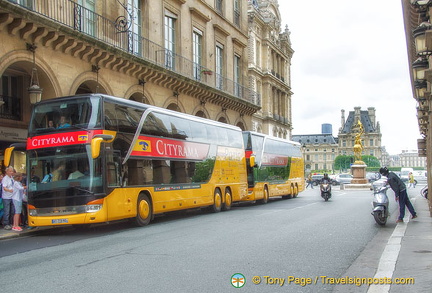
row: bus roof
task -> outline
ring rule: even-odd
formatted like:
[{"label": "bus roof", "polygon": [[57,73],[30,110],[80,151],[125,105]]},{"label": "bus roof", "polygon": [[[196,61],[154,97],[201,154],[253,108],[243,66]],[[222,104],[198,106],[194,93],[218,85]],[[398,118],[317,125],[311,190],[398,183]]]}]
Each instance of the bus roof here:
[{"label": "bus roof", "polygon": [[151,105],[135,101],[109,95],[100,93],[92,93],[88,94],[82,94],[70,96],[59,97],[42,101],[37,104],[42,104],[61,101],[62,100],[75,100],[78,98],[86,98],[99,97],[105,100],[113,102],[121,105],[135,107],[135,108],[144,110],[149,109],[154,109],[155,112],[163,113],[178,117],[186,117],[190,120],[198,121],[207,124],[216,125],[220,127],[229,128],[234,130],[241,131],[239,127],[221,122],[188,114],[187,113],[179,112]]},{"label": "bus roof", "polygon": [[260,133],[253,131],[242,131],[245,133],[249,133],[258,136],[265,137],[266,139],[270,139],[286,143],[289,143],[293,145],[301,146],[301,144],[297,142],[294,141],[271,136],[266,134]]}]

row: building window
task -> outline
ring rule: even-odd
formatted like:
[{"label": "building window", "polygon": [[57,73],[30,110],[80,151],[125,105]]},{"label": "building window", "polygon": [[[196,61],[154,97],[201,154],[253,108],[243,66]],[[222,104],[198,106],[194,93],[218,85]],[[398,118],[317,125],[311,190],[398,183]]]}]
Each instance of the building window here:
[{"label": "building window", "polygon": [[78,0],[78,4],[81,6],[74,12],[77,14],[75,18],[76,22],[75,23],[75,29],[76,29],[84,33],[92,36],[96,36],[96,25],[95,4],[95,0]]},{"label": "building window", "polygon": [[193,36],[193,67],[194,67],[193,71],[193,75],[195,79],[200,80],[201,76],[202,62],[202,32],[194,27]]},{"label": "building window", "polygon": [[0,118],[21,121],[22,119],[22,90],[20,90],[24,88],[22,76],[15,76],[4,74],[2,77],[2,82],[0,86],[0,97],[4,103],[0,108]]},{"label": "building window", "polygon": [[216,10],[219,14],[224,15],[223,10],[223,0],[215,0],[216,2]]},{"label": "building window", "polygon": [[131,27],[128,33],[128,42],[129,46],[128,51],[134,54],[141,56],[142,45],[141,32],[141,19],[140,0],[128,0],[127,8],[129,13],[132,17],[131,22]]},{"label": "building window", "polygon": [[165,66],[170,69],[175,70],[175,39],[176,35],[175,26],[177,17],[173,14],[167,11],[166,10],[164,21],[164,27],[165,27],[164,31],[165,37],[164,35],[165,41],[164,40],[165,45]]},{"label": "building window", "polygon": [[216,87],[219,89],[223,89],[223,63],[224,65],[223,58],[224,60],[223,51],[223,45],[218,43],[216,46]]},{"label": "building window", "polygon": [[261,56],[261,52],[260,48],[261,46],[259,41],[256,41],[255,58],[255,62],[257,67],[260,67],[261,61],[260,63]]},{"label": "building window", "polygon": [[240,17],[241,13],[240,8],[240,0],[234,0],[234,24],[238,27],[240,27]]},{"label": "building window", "polygon": [[371,138],[369,144],[370,142],[370,146],[373,146],[375,144],[373,142],[375,141],[372,139]]},{"label": "building window", "polygon": [[240,56],[236,55],[234,57],[234,92],[235,96],[241,97],[242,96],[240,82],[241,70],[240,72],[241,66],[240,62],[241,64]]}]

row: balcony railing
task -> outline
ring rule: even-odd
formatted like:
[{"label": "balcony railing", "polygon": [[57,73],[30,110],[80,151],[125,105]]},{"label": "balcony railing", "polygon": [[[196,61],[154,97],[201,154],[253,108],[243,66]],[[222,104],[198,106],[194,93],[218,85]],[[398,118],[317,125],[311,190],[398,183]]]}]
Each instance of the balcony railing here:
[{"label": "balcony railing", "polygon": [[18,97],[12,96],[0,95],[0,100],[4,103],[0,108],[0,118],[5,119],[21,121],[21,99]]},{"label": "balcony railing", "polygon": [[202,83],[251,103],[256,100],[257,93],[225,77],[214,74],[211,75],[202,73],[205,68],[182,56],[174,53],[155,43],[129,30],[122,30],[121,23],[117,23],[102,16],[86,8],[71,0],[29,0],[25,1],[11,0],[7,1],[14,3],[63,25],[107,44],[118,49],[179,74]]}]

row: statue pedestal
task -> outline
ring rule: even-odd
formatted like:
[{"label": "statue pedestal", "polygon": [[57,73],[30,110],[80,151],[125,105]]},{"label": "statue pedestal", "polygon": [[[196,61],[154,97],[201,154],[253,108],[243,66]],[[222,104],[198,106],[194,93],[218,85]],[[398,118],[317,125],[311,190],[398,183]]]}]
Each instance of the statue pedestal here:
[{"label": "statue pedestal", "polygon": [[366,167],[368,167],[364,164],[356,164],[351,166],[351,170],[353,175],[353,180],[352,178],[351,184],[367,184],[368,182],[368,180],[366,178]]}]

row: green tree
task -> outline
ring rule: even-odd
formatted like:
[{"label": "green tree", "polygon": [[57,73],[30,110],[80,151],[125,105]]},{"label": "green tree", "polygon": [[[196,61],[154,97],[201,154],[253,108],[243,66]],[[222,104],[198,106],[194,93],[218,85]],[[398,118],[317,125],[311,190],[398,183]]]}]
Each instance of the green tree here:
[{"label": "green tree", "polygon": [[354,162],[354,157],[352,156],[344,155],[340,155],[336,157],[334,163],[334,169],[337,170],[345,170],[350,169],[351,164]]},{"label": "green tree", "polygon": [[362,156],[362,161],[365,162],[368,167],[380,167],[380,163],[378,159],[374,156],[369,155],[366,155]]},{"label": "green tree", "polygon": [[[340,155],[335,158],[334,165],[334,169],[337,170],[349,170],[351,166],[351,164],[355,161],[354,156],[342,155]],[[364,155],[363,157],[362,155],[362,160],[367,166],[368,167],[380,167],[380,163],[378,159],[376,157],[369,155]]]}]

